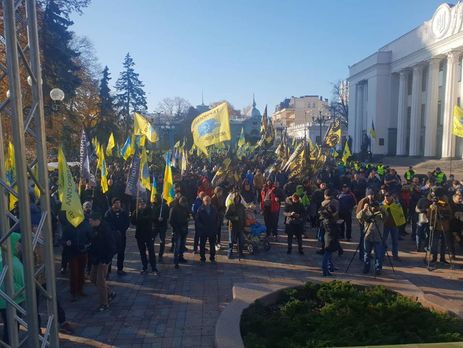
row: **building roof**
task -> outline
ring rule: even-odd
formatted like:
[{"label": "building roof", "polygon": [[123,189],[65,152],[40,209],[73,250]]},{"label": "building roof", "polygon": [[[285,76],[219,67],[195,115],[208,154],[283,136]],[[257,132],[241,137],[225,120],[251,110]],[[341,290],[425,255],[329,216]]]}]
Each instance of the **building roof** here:
[{"label": "building roof", "polygon": [[253,100],[252,107],[248,112],[246,116],[253,117],[261,117],[261,113],[260,112],[256,107],[255,97],[253,94]]}]

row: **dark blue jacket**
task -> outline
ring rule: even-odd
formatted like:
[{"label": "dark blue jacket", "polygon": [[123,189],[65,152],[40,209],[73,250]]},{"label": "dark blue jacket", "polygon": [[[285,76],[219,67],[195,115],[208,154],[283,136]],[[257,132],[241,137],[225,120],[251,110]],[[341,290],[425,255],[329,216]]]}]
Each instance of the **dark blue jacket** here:
[{"label": "dark blue jacket", "polygon": [[[89,248],[92,235],[92,229],[87,219],[84,219],[77,227],[73,227],[66,219],[61,219],[62,223],[63,232],[62,237],[63,244],[65,244],[69,251],[74,255],[76,255],[87,252]],[[66,242],[71,240],[71,245],[67,247]]]},{"label": "dark blue jacket", "polygon": [[209,204],[209,213],[206,206],[202,205],[198,210],[196,214],[196,230],[200,236],[212,236],[216,234],[218,226],[219,220],[218,214],[216,208]]},{"label": "dark blue jacket", "polygon": [[101,224],[99,226],[92,229],[92,234],[93,234],[91,242],[92,242],[89,252],[90,259],[92,264],[95,265],[101,263],[110,263],[116,251],[116,242],[114,234],[105,222],[101,220]]},{"label": "dark blue jacket", "polygon": [[124,236],[130,224],[130,220],[129,216],[127,212],[121,209],[121,210],[117,212],[113,211],[110,207],[110,209],[108,209],[104,217],[104,219],[107,223],[112,231],[118,231],[121,236]]}]

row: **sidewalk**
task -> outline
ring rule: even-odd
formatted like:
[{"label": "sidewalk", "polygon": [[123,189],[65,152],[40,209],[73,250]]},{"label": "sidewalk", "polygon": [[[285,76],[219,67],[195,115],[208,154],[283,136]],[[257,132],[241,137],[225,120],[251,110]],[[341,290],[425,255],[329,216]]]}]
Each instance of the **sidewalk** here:
[{"label": "sidewalk", "polygon": [[[133,233],[129,230],[126,258],[127,275],[123,277],[112,274],[110,284],[118,294],[109,311],[101,313],[96,311],[98,306],[95,286],[87,282],[85,290],[89,297],[71,304],[67,278],[60,276],[58,281],[59,297],[66,312],[67,318],[75,328],[75,335],[61,335],[61,347],[213,347],[215,323],[220,313],[232,299],[232,288],[235,283],[270,283],[291,286],[311,276],[320,275],[321,256],[314,253],[318,248],[315,239],[304,239],[305,256],[298,255],[294,246],[292,255],[286,255],[286,238],[281,231],[279,241],[273,244],[270,251],[247,257],[240,261],[236,259],[228,260],[224,249],[219,252],[217,265],[210,264],[200,265],[199,256],[187,253],[188,264],[180,266],[180,270],[175,270],[172,263],[172,254],[164,255],[165,263],[159,266],[160,276],[149,275],[143,276],[139,274],[141,264]],[[458,258],[455,271],[447,267],[430,272],[425,268],[423,260],[424,254],[413,252],[413,244],[408,235],[399,245],[401,262],[394,262],[395,273],[391,270],[387,260],[381,277],[385,282],[407,279],[419,287],[428,296],[446,308],[463,314],[463,293],[461,287],[463,256]],[[335,257],[338,279],[348,280],[350,275],[360,275],[362,266],[356,257],[348,273],[344,272],[358,244],[342,242],[345,253],[342,257]],[[187,245],[191,251],[193,232],[191,228]],[[358,237],[358,228],[355,222],[353,236]],[[224,230],[222,241],[228,240]]]}]

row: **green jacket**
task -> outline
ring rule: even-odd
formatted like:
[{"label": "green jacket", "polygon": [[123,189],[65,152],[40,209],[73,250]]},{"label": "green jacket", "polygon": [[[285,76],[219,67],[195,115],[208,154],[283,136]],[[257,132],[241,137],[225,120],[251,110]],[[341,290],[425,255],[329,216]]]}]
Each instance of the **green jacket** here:
[{"label": "green jacket", "polygon": [[[17,254],[16,247],[17,243],[21,237],[19,233],[12,233],[10,237],[13,255],[12,259],[13,263],[13,272],[14,290],[17,295],[24,288],[25,285],[24,280],[24,270],[23,265],[19,259]],[[23,291],[14,299],[17,304],[22,304],[25,300],[25,292]],[[6,301],[2,298],[0,298],[0,309],[6,309]],[[0,273],[3,269],[3,261],[0,249]],[[5,287],[3,285],[1,290],[5,291]]]},{"label": "green jacket", "polygon": [[303,206],[306,207],[310,204],[310,200],[306,193],[305,193],[304,189],[302,185],[298,185],[295,192],[300,198],[300,200]]}]

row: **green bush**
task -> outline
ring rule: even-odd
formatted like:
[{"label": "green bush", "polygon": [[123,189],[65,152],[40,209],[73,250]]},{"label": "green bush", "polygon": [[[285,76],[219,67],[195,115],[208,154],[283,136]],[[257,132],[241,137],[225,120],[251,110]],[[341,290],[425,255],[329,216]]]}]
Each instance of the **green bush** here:
[{"label": "green bush", "polygon": [[463,322],[457,318],[425,308],[421,304],[380,286],[370,287],[357,286],[347,282],[334,281],[320,284],[307,283],[303,286],[283,291],[275,304],[267,306],[257,301],[243,312],[241,319],[241,332],[246,348],[280,347],[285,348],[351,346],[463,341]]}]

